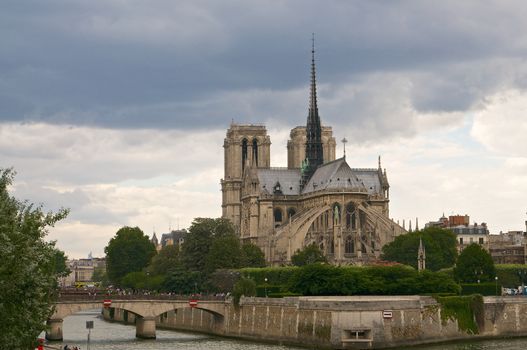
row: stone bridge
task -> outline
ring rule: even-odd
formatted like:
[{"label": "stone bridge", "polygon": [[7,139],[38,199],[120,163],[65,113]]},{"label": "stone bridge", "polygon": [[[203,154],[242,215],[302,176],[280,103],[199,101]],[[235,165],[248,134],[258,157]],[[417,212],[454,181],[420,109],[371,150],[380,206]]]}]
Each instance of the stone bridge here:
[{"label": "stone bridge", "polygon": [[[111,301],[110,308],[126,310],[136,315],[136,337],[141,338],[156,338],[156,317],[166,312],[191,307],[188,299],[149,299],[147,295],[144,299],[131,299],[115,296]],[[81,311],[104,308],[103,299],[96,300],[85,298],[82,300],[59,300],[55,305],[55,309],[53,315],[47,320],[48,330],[46,333],[46,339],[51,340],[63,340],[63,318]],[[212,314],[216,321],[222,323],[226,313],[226,308],[230,306],[230,303],[223,300],[213,299],[215,300],[198,300],[197,305],[193,305],[192,307],[206,311]]]}]

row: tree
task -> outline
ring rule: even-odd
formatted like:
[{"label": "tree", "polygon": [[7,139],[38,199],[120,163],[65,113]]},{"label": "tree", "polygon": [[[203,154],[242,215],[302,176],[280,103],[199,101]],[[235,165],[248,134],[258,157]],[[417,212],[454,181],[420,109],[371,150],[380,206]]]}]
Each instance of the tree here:
[{"label": "tree", "polygon": [[185,294],[198,293],[202,284],[202,273],[195,271],[189,271],[182,267],[178,267],[172,270],[166,277],[164,282],[163,289],[170,292],[174,292],[180,294]]},{"label": "tree", "polygon": [[44,241],[50,227],[67,216],[69,210],[61,209],[56,213],[44,213],[42,207],[19,201],[9,195],[8,188],[12,183],[14,174],[10,169],[4,170],[0,169],[0,255],[2,259],[0,266],[0,349],[34,349],[34,343],[37,337],[45,328],[45,320],[52,315],[52,304],[55,300],[58,286],[57,278],[65,273],[64,254],[56,249],[53,242]]},{"label": "tree", "polygon": [[56,249],[55,252],[54,262],[54,266],[55,274],[60,277],[65,277],[67,276],[72,272],[66,264],[67,258],[64,252],[60,250]]},{"label": "tree", "polygon": [[254,244],[250,243],[246,243],[242,245],[242,260],[241,267],[266,267],[265,255],[259,247]]},{"label": "tree", "polygon": [[117,231],[116,235],[110,240],[108,246],[105,247],[107,270],[108,277],[113,284],[120,285],[122,279],[126,274],[143,270],[149,264],[151,259],[156,253],[155,247],[150,241],[148,237],[137,227],[123,227]]},{"label": "tree", "polygon": [[147,269],[152,275],[165,275],[170,273],[170,271],[175,269],[181,265],[180,260],[180,247],[177,243],[176,245],[168,245],[164,247],[160,250],[158,254],[153,257],[151,262]]},{"label": "tree", "polygon": [[206,258],[214,238],[230,234],[234,234],[234,228],[229,220],[222,218],[213,219],[211,218],[196,218],[192,223],[182,247],[181,256],[181,260],[184,266],[188,269],[194,271],[205,272]]},{"label": "tree", "polygon": [[302,266],[310,264],[319,263],[326,263],[327,260],[320,249],[319,249],[317,245],[313,243],[313,244],[309,245],[298,251],[291,257],[291,261],[293,265],[298,266]]},{"label": "tree", "polygon": [[96,267],[92,276],[92,281],[95,282],[99,282],[101,286],[105,287],[109,285],[108,277],[104,267]]},{"label": "tree", "polygon": [[156,276],[152,276],[148,273],[141,271],[137,271],[135,272],[131,272],[124,276],[121,281],[121,285],[126,288],[130,288],[136,290],[160,290],[164,282],[164,276],[160,275]]},{"label": "tree", "polygon": [[482,282],[493,281],[495,274],[495,270],[494,263],[490,254],[478,244],[472,243],[461,252],[458,258],[456,266],[454,269],[454,275],[458,281],[468,283],[473,283],[478,281]]},{"label": "tree", "polygon": [[242,259],[242,252],[239,239],[233,234],[227,234],[216,238],[215,236],[205,260],[205,270],[207,273],[211,273],[217,269],[232,269],[241,267]]},{"label": "tree", "polygon": [[426,268],[430,270],[434,271],[453,266],[457,258],[456,239],[455,234],[448,230],[437,228],[426,228],[426,229],[409,233],[396,237],[394,241],[388,244],[383,247],[382,259],[390,261],[394,261],[417,268],[417,256],[419,244],[419,240],[422,239],[426,253]]}]

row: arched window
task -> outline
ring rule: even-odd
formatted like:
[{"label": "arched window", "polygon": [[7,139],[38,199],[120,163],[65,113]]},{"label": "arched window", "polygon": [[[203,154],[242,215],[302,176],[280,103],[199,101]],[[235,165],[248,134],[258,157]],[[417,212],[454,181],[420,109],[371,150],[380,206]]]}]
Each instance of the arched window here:
[{"label": "arched window", "polygon": [[282,211],[280,208],[276,208],[274,211],[274,219],[275,223],[281,223],[283,218]]},{"label": "arched window", "polygon": [[345,252],[346,254],[350,254],[354,253],[354,244],[353,240],[351,236],[347,236],[345,242]]},{"label": "arched window", "polygon": [[329,252],[330,254],[334,254],[335,251],[334,242],[333,238],[330,238],[328,243],[329,247]]},{"label": "arched window", "polygon": [[366,247],[364,243],[361,243],[361,252],[363,253],[367,253],[367,251]]},{"label": "arched window", "polygon": [[248,153],[248,143],[247,139],[243,139],[242,142],[242,160],[241,158],[242,164],[242,170],[243,170],[247,159]]},{"label": "arched window", "polygon": [[289,208],[288,211],[288,217],[290,218],[295,215],[296,212],[294,208]]},{"label": "arched window", "polygon": [[258,166],[258,148],[257,139],[253,139],[252,146],[253,157],[253,161],[256,166]]},{"label": "arched window", "polygon": [[355,229],[356,227],[356,219],[355,208],[353,204],[354,203],[349,203],[346,207],[346,228],[351,229]]}]

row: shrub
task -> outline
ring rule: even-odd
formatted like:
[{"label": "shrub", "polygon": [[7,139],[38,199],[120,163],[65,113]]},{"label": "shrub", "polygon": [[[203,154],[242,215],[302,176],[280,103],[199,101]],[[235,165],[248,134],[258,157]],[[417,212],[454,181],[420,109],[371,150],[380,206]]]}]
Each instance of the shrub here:
[{"label": "shrub", "polygon": [[233,296],[233,301],[235,306],[239,305],[240,298],[243,296],[249,297],[250,296],[255,296],[256,294],[256,285],[254,281],[248,278],[242,277],[238,282],[234,285]]}]

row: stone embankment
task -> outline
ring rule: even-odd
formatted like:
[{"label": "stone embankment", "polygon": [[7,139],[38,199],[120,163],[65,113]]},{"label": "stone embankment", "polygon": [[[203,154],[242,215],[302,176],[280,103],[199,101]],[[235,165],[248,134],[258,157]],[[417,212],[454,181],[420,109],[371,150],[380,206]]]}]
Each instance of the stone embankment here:
[{"label": "stone embankment", "polygon": [[[384,348],[483,337],[527,336],[527,297],[485,297],[479,311],[472,321],[476,328],[468,329],[462,323],[468,321],[459,319],[450,312],[443,311],[441,306],[432,297],[416,296],[354,296],[352,297],[296,297],[279,299],[263,298],[243,298],[238,308],[226,302],[224,311],[220,313],[200,309],[200,305],[165,312],[156,318],[156,326],[160,328],[195,331],[224,336],[261,341],[293,344],[302,346],[341,349]],[[132,323],[136,322],[134,314],[124,309],[104,309],[104,319]]]}]

